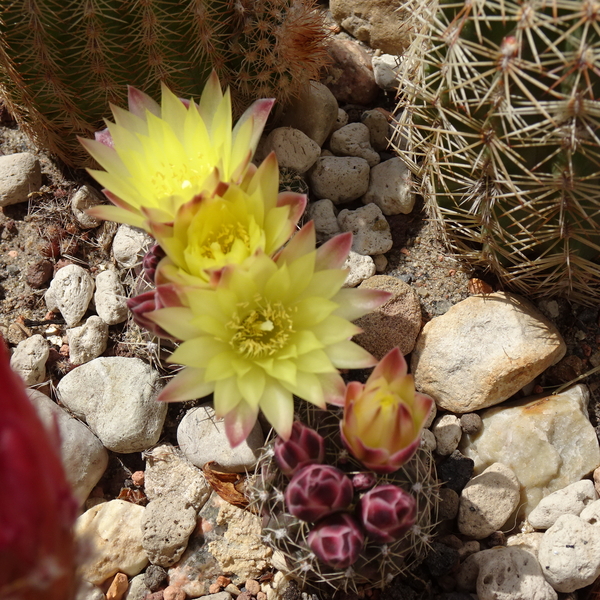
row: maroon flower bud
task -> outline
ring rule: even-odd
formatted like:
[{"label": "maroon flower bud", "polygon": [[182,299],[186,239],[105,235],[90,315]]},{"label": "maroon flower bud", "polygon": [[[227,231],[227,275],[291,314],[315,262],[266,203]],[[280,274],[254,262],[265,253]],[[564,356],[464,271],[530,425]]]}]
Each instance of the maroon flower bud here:
[{"label": "maroon flower bud", "polygon": [[285,474],[290,476],[303,467],[312,464],[322,463],[324,459],[325,449],[324,441],[323,437],[314,430],[304,425],[300,421],[295,421],[292,427],[291,435],[287,441],[279,437],[275,441],[274,448],[275,460],[280,470]]},{"label": "maroon flower bud", "polygon": [[336,569],[345,569],[354,563],[358,558],[364,543],[364,535],[359,525],[352,515],[345,513],[338,513],[327,517],[319,522],[308,535],[308,544],[313,553],[324,563]]},{"label": "maroon flower bud", "polygon": [[377,486],[363,495],[358,506],[358,513],[369,538],[378,543],[389,543],[396,540],[414,525],[416,517],[416,503],[414,497],[395,485],[388,484]]},{"label": "maroon flower bud", "polygon": [[141,327],[146,329],[156,336],[169,339],[175,339],[160,327],[156,323],[146,316],[150,312],[169,306],[182,306],[174,287],[170,284],[166,284],[143,293],[127,300],[127,305],[132,314],[134,321]]},{"label": "maroon flower bud", "polygon": [[353,494],[353,488],[350,480],[341,470],[329,465],[314,464],[304,467],[296,472],[287,487],[284,495],[287,508],[290,513],[303,521],[314,522],[332,513],[347,509],[352,502]]},{"label": "maroon flower bud", "polygon": [[352,477],[352,481],[353,487],[355,491],[365,491],[371,489],[375,484],[377,480],[375,473],[371,472],[362,472],[356,474]]},{"label": "maroon flower bud", "polygon": [[162,247],[157,244],[153,244],[143,258],[142,265],[144,278],[151,283],[154,283],[156,270],[159,263],[166,255]]}]

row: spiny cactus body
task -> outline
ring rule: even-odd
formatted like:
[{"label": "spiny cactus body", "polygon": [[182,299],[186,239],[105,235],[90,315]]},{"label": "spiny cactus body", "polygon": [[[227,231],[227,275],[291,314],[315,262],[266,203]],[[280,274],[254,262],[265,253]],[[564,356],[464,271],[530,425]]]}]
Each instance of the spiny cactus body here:
[{"label": "spiny cactus body", "polygon": [[232,86],[238,110],[257,97],[289,98],[317,74],[325,59],[325,30],[314,0],[147,0],[79,0],[67,3],[56,0],[30,0],[26,2],[5,2],[0,9],[0,98],[24,129],[45,147],[69,164],[80,165],[90,161],[74,136],[88,137],[103,126],[103,117],[109,116],[109,102],[122,105],[126,96],[126,84],[133,85],[156,97],[162,80],[179,96],[198,98],[209,73],[214,69],[224,85]]},{"label": "spiny cactus body", "polygon": [[398,134],[408,137],[410,166],[422,179],[421,191],[428,202],[431,217],[445,224],[445,231],[454,250],[473,264],[491,267],[504,284],[533,296],[559,294],[588,303],[600,298],[600,69],[600,4],[595,0],[469,0],[453,2],[442,0],[436,10],[422,18],[421,31],[404,57]]},{"label": "spiny cactus body", "polygon": [[[300,418],[325,439],[325,456],[314,434],[301,431],[305,428],[297,422],[289,442],[292,451],[282,454],[281,441],[268,445],[263,452],[247,493],[254,507],[263,517],[263,539],[277,551],[278,567],[303,584],[327,584],[336,589],[357,591],[361,587],[383,587],[396,576],[406,572],[425,557],[437,516],[438,486],[431,454],[420,448],[411,460],[396,472],[383,475],[368,470],[348,453],[341,440],[339,421],[342,413],[337,409],[326,411],[307,405]],[[324,464],[315,464],[307,461],[322,460]],[[316,514],[302,514],[309,509]]]}]

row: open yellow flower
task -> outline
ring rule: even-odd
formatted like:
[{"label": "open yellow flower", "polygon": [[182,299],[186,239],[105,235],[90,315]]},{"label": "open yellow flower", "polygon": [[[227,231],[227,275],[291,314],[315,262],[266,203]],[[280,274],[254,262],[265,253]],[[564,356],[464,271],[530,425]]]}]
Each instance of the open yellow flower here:
[{"label": "open yellow flower", "polygon": [[259,407],[282,438],[289,438],[293,421],[293,394],[319,406],[329,402],[342,405],[345,386],[337,368],[361,368],[374,365],[375,359],[349,339],[361,330],[350,322],[387,301],[389,294],[376,290],[341,289],[347,274],[341,267],[350,249],[351,233],[337,236],[316,250],[314,226],[311,222],[301,229],[274,259],[261,252],[244,266],[228,265],[221,270],[214,288],[187,287],[179,291],[186,306],[164,308],[145,315],[170,334],[184,341],[168,360],[186,366],[164,389],[158,399],[166,401],[180,401],[203,397],[213,392],[216,415],[224,418],[228,438],[233,447],[245,439],[255,423]]},{"label": "open yellow flower", "polygon": [[[163,84],[161,106],[143,92],[129,87],[129,111],[111,105],[115,123],[107,122],[109,134],[99,138],[104,141],[79,140],[105,171],[89,170],[90,174],[105,188],[104,192],[115,206],[102,205],[89,209],[89,213],[100,218],[128,224],[149,230],[149,221],[170,223],[180,207],[202,192],[212,192],[220,180],[240,184],[254,168],[250,161],[273,103],[271,99],[257,100],[244,114],[233,129],[229,89],[223,95],[218,78],[214,71],[204,88],[199,104],[181,101]],[[216,167],[220,177],[213,177]]]},{"label": "open yellow flower", "polygon": [[172,224],[150,223],[150,230],[166,255],[157,268],[156,284],[171,283],[193,285],[203,285],[209,282],[211,275],[228,264],[242,264],[259,251],[271,256],[290,238],[305,207],[306,199],[304,195],[288,192],[278,193],[279,173],[275,154],[270,154],[244,187],[233,184],[220,183],[212,193],[206,192],[197,196],[179,208]]}]

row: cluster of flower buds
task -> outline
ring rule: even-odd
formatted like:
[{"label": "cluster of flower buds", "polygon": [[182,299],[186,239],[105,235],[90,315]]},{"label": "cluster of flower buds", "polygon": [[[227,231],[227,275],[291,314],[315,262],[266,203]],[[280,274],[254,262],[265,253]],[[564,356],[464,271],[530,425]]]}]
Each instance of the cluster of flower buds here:
[{"label": "cluster of flower buds", "polygon": [[[362,472],[350,476],[334,466],[322,464],[325,454],[325,442],[320,434],[299,422],[295,422],[289,440],[276,439],[274,448],[275,462],[290,479],[284,494],[287,511],[296,518],[314,524],[307,538],[307,544],[320,561],[336,569],[345,569],[357,562],[366,540],[379,544],[390,543],[398,539],[412,527],[416,518],[416,503],[413,497],[399,487],[391,484],[375,486],[377,478],[373,472]],[[365,492],[357,501],[354,495]]]}]

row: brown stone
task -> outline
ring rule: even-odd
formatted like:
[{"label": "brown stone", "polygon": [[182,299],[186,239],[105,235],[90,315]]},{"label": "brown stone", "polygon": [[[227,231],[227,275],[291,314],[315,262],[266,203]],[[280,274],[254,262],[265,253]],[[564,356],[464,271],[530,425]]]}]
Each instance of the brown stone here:
[{"label": "brown stone", "polygon": [[43,259],[31,265],[27,268],[26,277],[26,281],[29,286],[35,289],[40,289],[51,277],[53,273],[53,263],[47,259]]}]

